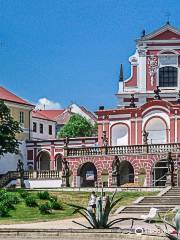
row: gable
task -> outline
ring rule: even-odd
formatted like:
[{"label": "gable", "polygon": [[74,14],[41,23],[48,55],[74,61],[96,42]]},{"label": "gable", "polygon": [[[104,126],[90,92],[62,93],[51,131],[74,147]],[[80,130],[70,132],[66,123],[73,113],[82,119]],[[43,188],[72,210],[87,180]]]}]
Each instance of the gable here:
[{"label": "gable", "polygon": [[172,31],[168,30],[167,30],[163,32],[158,34],[158,35],[155,36],[149,39],[153,40],[176,40],[180,39],[180,34],[178,34]]}]

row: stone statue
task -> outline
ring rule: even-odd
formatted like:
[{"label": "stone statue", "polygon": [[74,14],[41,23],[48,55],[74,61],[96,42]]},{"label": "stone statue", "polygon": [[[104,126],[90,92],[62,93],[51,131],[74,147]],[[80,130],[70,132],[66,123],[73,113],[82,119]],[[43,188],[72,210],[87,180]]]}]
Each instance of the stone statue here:
[{"label": "stone statue", "polygon": [[103,145],[103,146],[107,147],[108,145],[108,139],[106,135],[106,131],[103,131],[103,136],[101,137]]},{"label": "stone statue", "polygon": [[69,142],[69,138],[67,136],[64,140],[64,145],[67,149]]},{"label": "stone statue", "polygon": [[148,137],[149,133],[145,130],[143,130],[143,143],[144,145],[148,145]]},{"label": "stone statue", "polygon": [[116,175],[119,174],[120,164],[120,162],[118,156],[115,156],[115,159],[113,160],[112,167],[112,175]]},{"label": "stone statue", "polygon": [[19,188],[25,187],[24,180],[24,166],[23,162],[19,159],[17,163],[17,172],[19,172],[20,178],[17,178],[16,183],[16,187]]},{"label": "stone statue", "polygon": [[135,102],[134,94],[131,94],[130,105],[131,108],[135,108],[136,107]]},{"label": "stone statue", "polygon": [[24,177],[24,166],[23,162],[19,159],[17,163],[17,172],[21,173],[20,174],[20,178],[23,179]]},{"label": "stone statue", "polygon": [[157,87],[154,91],[155,94],[154,99],[157,100],[161,100],[160,94],[158,94],[162,91],[158,88],[160,87],[158,85]]},{"label": "stone statue", "polygon": [[70,174],[69,163],[66,159],[63,159],[62,164],[63,162],[63,166],[62,175],[66,177],[69,177]]},{"label": "stone statue", "polygon": [[69,162],[64,158],[62,161],[63,165],[62,172],[62,187],[70,187],[69,179],[70,175],[70,173]]}]

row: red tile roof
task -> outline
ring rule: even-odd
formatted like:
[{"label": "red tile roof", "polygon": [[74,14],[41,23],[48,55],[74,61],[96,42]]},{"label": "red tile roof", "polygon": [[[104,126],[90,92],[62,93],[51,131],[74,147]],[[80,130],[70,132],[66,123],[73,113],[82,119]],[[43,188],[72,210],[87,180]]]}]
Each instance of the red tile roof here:
[{"label": "red tile roof", "polygon": [[49,118],[41,112],[44,110],[33,110],[32,113],[32,117],[42,119],[44,120],[55,121]]},{"label": "red tile roof", "polygon": [[3,87],[0,87],[0,99],[3,100],[4,100],[20,104],[31,106],[33,107],[35,105],[28,103],[30,102],[28,102],[12,93]]},{"label": "red tile roof", "polygon": [[36,113],[40,113],[42,115],[47,119],[51,120],[56,121],[56,118],[61,115],[64,111],[64,109],[60,109],[62,110],[40,110],[36,111]]}]

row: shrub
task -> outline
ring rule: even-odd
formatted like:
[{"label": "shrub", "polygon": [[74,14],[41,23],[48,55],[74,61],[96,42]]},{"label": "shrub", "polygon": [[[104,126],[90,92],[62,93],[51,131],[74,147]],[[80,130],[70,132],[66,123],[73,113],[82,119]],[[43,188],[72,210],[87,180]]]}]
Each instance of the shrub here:
[{"label": "shrub", "polygon": [[4,217],[9,215],[9,213],[10,209],[6,206],[2,203],[4,202],[1,202],[0,205],[0,216]]},{"label": "shrub", "polygon": [[12,199],[5,199],[2,201],[1,202],[2,205],[10,210],[14,210],[15,208],[13,201],[10,200]]},{"label": "shrub", "polygon": [[39,199],[44,200],[49,200],[50,198],[49,192],[47,191],[43,191],[45,192],[38,192],[38,195]]},{"label": "shrub", "polygon": [[31,196],[29,196],[25,198],[25,202],[28,207],[34,207],[38,206],[37,202],[35,197],[30,195]]},{"label": "shrub", "polygon": [[17,204],[21,201],[20,200],[16,193],[8,192],[5,190],[3,192],[3,189],[0,193],[0,203],[9,209],[15,209],[15,206],[13,206]]},{"label": "shrub", "polygon": [[40,213],[43,214],[49,214],[53,211],[51,211],[52,209],[50,203],[47,202],[39,206]]},{"label": "shrub", "polygon": [[6,200],[7,200],[13,204],[18,204],[20,201],[19,197],[15,194],[11,193],[9,193],[5,196],[7,196]]},{"label": "shrub", "polygon": [[49,200],[52,202],[55,201],[57,201],[57,196],[50,196]]},{"label": "shrub", "polygon": [[59,202],[58,202],[54,200],[55,201],[51,201],[50,204],[52,209],[57,210],[61,210],[62,208],[62,207]]},{"label": "shrub", "polygon": [[23,199],[27,198],[30,194],[26,191],[22,191],[21,190],[20,195]]}]

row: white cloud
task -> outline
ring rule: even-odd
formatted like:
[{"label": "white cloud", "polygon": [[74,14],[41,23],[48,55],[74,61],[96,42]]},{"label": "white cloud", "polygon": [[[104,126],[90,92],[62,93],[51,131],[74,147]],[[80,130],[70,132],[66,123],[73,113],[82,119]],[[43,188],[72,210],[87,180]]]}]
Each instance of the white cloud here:
[{"label": "white cloud", "polygon": [[61,104],[57,102],[54,102],[46,98],[41,98],[37,101],[39,102],[36,104],[36,109],[40,109],[42,110],[46,109],[47,110],[52,110],[50,109],[54,110],[58,109],[62,109]]}]

